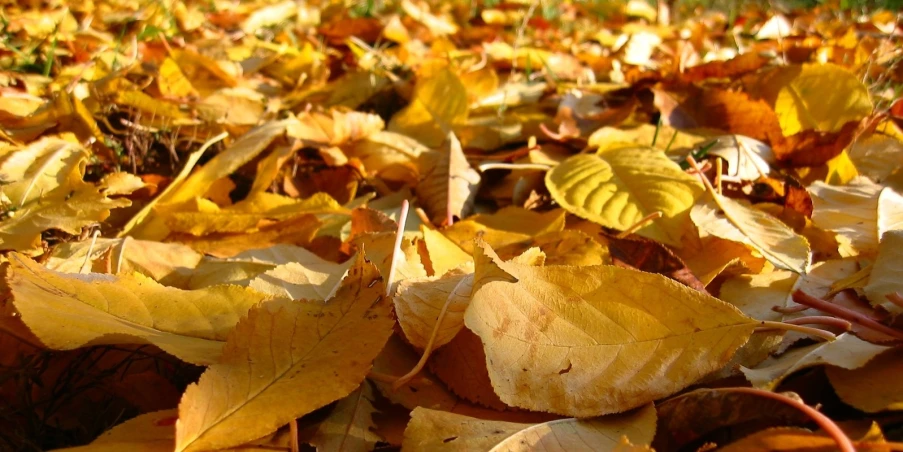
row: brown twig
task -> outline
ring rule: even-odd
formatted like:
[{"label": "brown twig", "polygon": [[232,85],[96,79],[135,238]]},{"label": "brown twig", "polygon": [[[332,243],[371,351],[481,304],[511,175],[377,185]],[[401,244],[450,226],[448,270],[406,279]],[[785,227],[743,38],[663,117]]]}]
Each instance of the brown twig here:
[{"label": "brown twig", "polygon": [[874,330],[898,339],[903,339],[903,331],[898,330],[885,325],[863,314],[859,313],[810,295],[800,290],[796,290],[792,296],[793,300],[798,303],[824,312]]}]

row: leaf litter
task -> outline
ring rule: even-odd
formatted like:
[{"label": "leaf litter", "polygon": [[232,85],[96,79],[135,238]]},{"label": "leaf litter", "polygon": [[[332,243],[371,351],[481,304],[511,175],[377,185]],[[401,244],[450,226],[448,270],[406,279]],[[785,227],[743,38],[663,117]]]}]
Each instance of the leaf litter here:
[{"label": "leaf litter", "polygon": [[892,10],[827,0],[807,10],[800,3],[691,10],[695,2],[436,2],[178,1],[141,5],[102,0],[75,5],[54,1],[7,7],[0,23],[0,260],[3,267],[0,328],[0,448],[7,450],[408,450],[900,450],[903,385],[899,380],[903,299],[898,251],[903,244],[902,22]]}]

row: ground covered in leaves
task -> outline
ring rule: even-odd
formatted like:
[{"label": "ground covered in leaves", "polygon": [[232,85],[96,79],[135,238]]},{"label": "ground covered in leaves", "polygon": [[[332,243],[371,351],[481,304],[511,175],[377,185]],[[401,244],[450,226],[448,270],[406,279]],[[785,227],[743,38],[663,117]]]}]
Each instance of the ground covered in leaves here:
[{"label": "ground covered in leaves", "polygon": [[887,10],[844,9],[849,1],[806,10],[731,1],[731,8],[703,8],[695,2],[440,1],[199,1],[53,0],[3,8],[0,41],[0,449],[32,451],[72,447],[79,451],[334,450],[509,450],[728,451],[901,450],[903,415],[903,159],[903,16]]}]

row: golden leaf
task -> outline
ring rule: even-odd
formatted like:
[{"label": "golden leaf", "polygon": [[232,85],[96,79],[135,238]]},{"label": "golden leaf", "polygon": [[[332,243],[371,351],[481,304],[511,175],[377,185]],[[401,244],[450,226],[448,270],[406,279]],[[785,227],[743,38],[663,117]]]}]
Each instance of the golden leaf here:
[{"label": "golden leaf", "polygon": [[475,251],[492,257],[492,265],[480,264],[486,260],[477,260],[476,280],[495,266],[517,278],[519,283],[495,282],[480,284],[465,314],[465,324],[483,339],[490,376],[497,394],[508,405],[534,410],[584,417],[624,411],[678,391],[725,364],[746,341],[757,323],[728,304],[662,276],[611,266],[570,267],[566,266],[535,267],[497,261],[494,252],[484,246]]},{"label": "golden leaf", "polygon": [[334,298],[324,303],[278,300],[261,304],[248,313],[230,334],[221,359],[204,373],[197,384],[189,386],[180,402],[176,451],[205,450],[235,446],[270,433],[294,419],[350,394],[364,380],[372,362],[391,335],[393,322],[390,299],[385,296],[385,286],[375,266],[360,255]]},{"label": "golden leaf", "polygon": [[102,274],[64,274],[45,269],[22,255],[12,254],[6,280],[12,295],[12,304],[26,326],[49,348],[63,350],[102,344],[152,344],[186,361],[197,364],[209,364],[217,360],[227,335],[249,309],[269,297],[253,290],[235,286],[221,286],[192,291],[165,287],[141,275],[116,277]]},{"label": "golden leaf", "polygon": [[448,144],[448,153],[444,150],[433,153],[425,153],[420,156],[421,171],[421,179],[416,188],[417,199],[430,216],[434,223],[447,225],[452,223],[453,217],[464,218],[469,214],[473,207],[477,189],[481,179],[479,175],[468,163],[458,140],[454,134],[450,133],[447,138]]}]

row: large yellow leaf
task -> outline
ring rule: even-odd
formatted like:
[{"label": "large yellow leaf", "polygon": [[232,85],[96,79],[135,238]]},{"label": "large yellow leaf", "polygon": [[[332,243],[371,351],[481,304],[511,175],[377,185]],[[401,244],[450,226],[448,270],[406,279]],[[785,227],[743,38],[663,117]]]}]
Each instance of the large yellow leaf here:
[{"label": "large yellow leaf", "polygon": [[43,344],[52,349],[68,350],[91,345],[112,344],[152,344],[186,361],[197,364],[210,364],[218,358],[227,335],[240,319],[251,307],[268,298],[265,294],[237,286],[219,286],[201,290],[189,291],[166,287],[140,275],[116,277],[103,274],[65,274],[45,269],[27,257],[13,253],[6,278],[12,297],[12,304],[24,323]]},{"label": "large yellow leaf", "polygon": [[465,314],[465,325],[482,338],[487,358],[487,366],[495,391],[506,404],[527,409],[583,417],[625,411],[678,391],[725,364],[736,350],[746,342],[757,323],[732,306],[660,275],[606,265],[578,267],[562,266],[538,267],[498,261],[491,249],[480,247],[476,253],[486,253],[493,258],[492,265],[483,265],[484,260],[477,259],[476,279],[497,267],[517,278],[519,283],[491,282],[479,286]]},{"label": "large yellow leaf", "polygon": [[641,408],[628,413],[591,419],[562,419],[536,424],[529,424],[481,419],[448,412],[417,408],[411,414],[412,419],[405,430],[403,451],[447,451],[470,450],[511,451],[538,451],[614,450],[624,435],[632,442],[648,445],[652,441],[656,426],[656,411],[651,403]]},{"label": "large yellow leaf", "polygon": [[128,237],[109,239],[100,238],[95,241],[88,241],[64,243],[55,248],[45,264],[49,269],[67,273],[80,273],[86,258],[91,262],[87,269],[97,273],[128,274],[137,272],[159,281],[178,270],[193,269],[201,262],[202,256],[186,246],[180,244],[138,240]]},{"label": "large yellow leaf", "polygon": [[279,300],[261,304],[247,314],[230,334],[221,359],[202,375],[200,381],[187,389],[180,403],[176,451],[207,450],[235,446],[273,432],[290,421],[348,395],[361,384],[371,367],[373,361],[392,333],[393,319],[390,299],[385,296],[386,287],[375,266],[365,261],[361,253],[334,298],[325,303]]},{"label": "large yellow leaf", "polygon": [[602,152],[594,155],[584,154],[571,157],[549,171],[546,176],[546,184],[555,201],[572,213],[611,228],[626,230],[651,213],[661,210],[663,217],[639,229],[637,233],[673,246],[681,247],[681,238],[688,224],[688,211],[704,189],[697,179],[685,173],[661,152],[642,148],[622,148]]},{"label": "large yellow leaf", "polygon": [[412,137],[427,146],[434,148],[440,146],[446,135],[451,131],[454,124],[462,122],[466,117],[468,110],[468,102],[466,88],[457,76],[448,68],[441,68],[433,71],[421,70],[423,77],[418,80],[415,90],[414,97],[409,105],[392,117],[388,127],[388,131],[397,132]]},{"label": "large yellow leaf", "polygon": [[764,75],[760,82],[760,94],[771,103],[778,117],[784,135],[789,136],[808,129],[830,132],[838,132],[845,123],[859,120],[871,113],[873,108],[867,88],[856,75],[843,67],[832,64],[806,64],[782,67]]},{"label": "large yellow leaf", "polygon": [[712,197],[692,208],[691,217],[700,230],[718,237],[747,245],[755,249],[776,267],[793,271],[797,273],[807,273],[810,261],[810,248],[807,240],[777,218],[765,212],[722,195],[713,192]]}]

